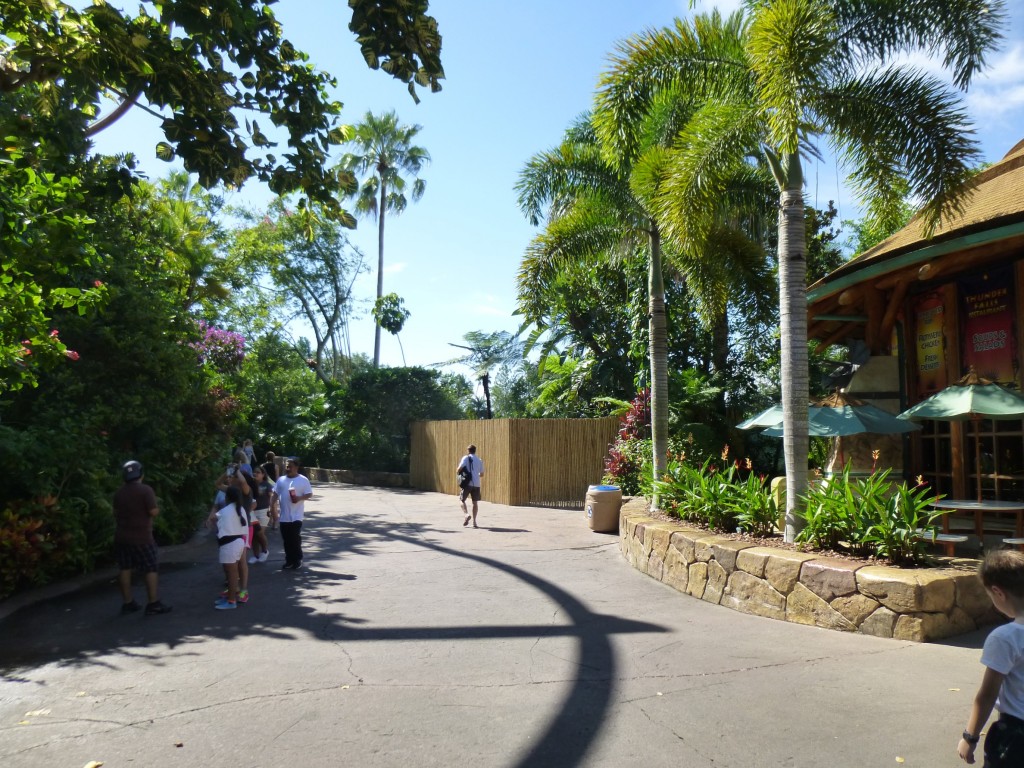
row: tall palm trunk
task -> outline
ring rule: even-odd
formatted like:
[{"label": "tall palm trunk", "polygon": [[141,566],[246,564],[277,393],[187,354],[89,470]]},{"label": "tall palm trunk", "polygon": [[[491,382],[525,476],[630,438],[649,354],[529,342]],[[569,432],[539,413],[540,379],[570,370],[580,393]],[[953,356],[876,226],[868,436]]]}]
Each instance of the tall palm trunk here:
[{"label": "tall palm trunk", "polygon": [[[649,341],[651,369],[651,395],[653,462],[653,479],[658,480],[664,475],[667,468],[668,434],[667,324],[666,319],[664,282],[662,271],[660,230],[653,225],[650,233],[649,296]],[[656,493],[652,500],[652,507],[657,508],[659,502]]]},{"label": "tall palm trunk", "polygon": [[784,432],[783,441],[786,470],[786,489],[785,540],[791,543],[805,522],[796,513],[807,487],[808,475],[808,402],[809,398],[807,332],[806,257],[804,206],[802,194],[802,176],[799,157],[795,153],[789,157],[787,179],[780,195],[779,228],[779,265],[782,399],[784,415]]},{"label": "tall palm trunk", "polygon": [[[378,256],[377,289],[376,299],[380,299],[383,295],[384,236],[386,204],[386,189],[387,185],[386,178],[381,174],[380,200],[378,210]],[[379,367],[380,353],[381,327],[378,322],[375,326],[374,357],[373,363],[375,368]]]}]

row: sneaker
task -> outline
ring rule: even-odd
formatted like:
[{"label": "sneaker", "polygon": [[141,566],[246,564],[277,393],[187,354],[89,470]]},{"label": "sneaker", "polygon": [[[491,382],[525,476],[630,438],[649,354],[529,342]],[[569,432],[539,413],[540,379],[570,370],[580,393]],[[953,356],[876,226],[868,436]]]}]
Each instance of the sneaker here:
[{"label": "sneaker", "polygon": [[160,600],[147,604],[145,611],[146,616],[165,614],[171,612],[172,608],[171,606],[164,604]]},{"label": "sneaker", "polygon": [[219,598],[214,604],[215,609],[220,610],[233,610],[237,608],[236,602],[228,600],[224,598]]},{"label": "sneaker", "polygon": [[134,600],[123,604],[120,611],[122,615],[133,613],[139,611],[142,607]]},{"label": "sneaker", "polygon": [[267,561],[269,557],[269,552],[262,552],[258,557],[258,562],[262,563]]},{"label": "sneaker", "polygon": [[258,556],[252,555],[248,558],[247,562],[250,564],[254,564],[258,562],[259,562]]},{"label": "sneaker", "polygon": [[238,602],[243,604],[249,602],[249,594],[248,590],[243,590],[239,592],[238,598]]}]

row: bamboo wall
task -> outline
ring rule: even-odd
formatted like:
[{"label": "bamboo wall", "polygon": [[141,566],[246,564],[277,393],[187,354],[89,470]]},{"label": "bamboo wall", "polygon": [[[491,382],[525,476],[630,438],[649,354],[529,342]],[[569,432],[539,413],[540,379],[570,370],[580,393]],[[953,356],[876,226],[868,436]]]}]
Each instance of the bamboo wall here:
[{"label": "bamboo wall", "polygon": [[588,487],[601,482],[605,457],[618,429],[618,417],[606,417],[598,419],[510,419],[413,422],[411,432],[410,484],[413,488],[452,494],[458,493],[455,471],[469,444],[477,445],[477,455],[484,461],[485,475],[481,484],[483,499],[500,504],[520,506],[532,505],[582,509]]}]

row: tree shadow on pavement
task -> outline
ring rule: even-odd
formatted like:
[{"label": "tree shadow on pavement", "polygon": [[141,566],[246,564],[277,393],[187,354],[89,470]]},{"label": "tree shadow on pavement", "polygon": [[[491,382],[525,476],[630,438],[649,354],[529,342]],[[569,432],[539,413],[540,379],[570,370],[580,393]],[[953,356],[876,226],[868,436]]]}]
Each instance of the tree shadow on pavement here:
[{"label": "tree shadow on pavement", "polygon": [[[426,522],[393,522],[361,514],[338,516],[310,514],[302,539],[314,567],[298,571],[279,571],[273,562],[250,566],[251,602],[233,611],[213,611],[212,604],[223,583],[212,542],[206,559],[200,548],[191,567],[166,566],[161,573],[162,597],[175,605],[172,613],[162,616],[120,615],[116,588],[112,581],[20,610],[3,621],[5,631],[0,632],[0,681],[45,686],[24,676],[25,669],[49,663],[65,666],[115,665],[117,657],[145,658],[155,666],[167,665],[177,658],[201,654],[201,643],[209,639],[230,639],[242,634],[293,639],[300,633],[304,639],[333,642],[442,641],[537,637],[573,637],[577,644],[578,674],[545,731],[530,740],[524,754],[509,765],[520,766],[553,765],[567,767],[581,765],[609,710],[617,676],[617,659],[610,640],[614,634],[666,632],[663,626],[596,613],[555,583],[497,559],[444,546],[438,539],[443,531]],[[409,545],[503,572],[554,600],[570,623],[557,625],[365,626],[366,621],[338,609],[354,600],[331,588],[357,577],[318,565],[352,554],[370,555],[387,543]],[[498,528],[491,531],[514,533],[527,531]],[[271,551],[281,548],[275,536]]]}]

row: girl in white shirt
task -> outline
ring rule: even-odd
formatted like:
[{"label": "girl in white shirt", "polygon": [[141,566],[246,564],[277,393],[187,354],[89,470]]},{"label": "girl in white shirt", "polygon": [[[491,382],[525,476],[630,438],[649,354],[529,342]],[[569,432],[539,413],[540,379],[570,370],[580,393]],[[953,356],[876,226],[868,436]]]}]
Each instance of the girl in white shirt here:
[{"label": "girl in white shirt", "polygon": [[248,514],[243,505],[243,496],[238,486],[230,485],[225,492],[227,504],[209,516],[207,523],[211,526],[215,524],[217,529],[219,549],[219,561],[223,566],[228,585],[227,590],[215,603],[214,607],[219,610],[236,609],[239,596],[239,562],[244,553],[249,525]]}]

